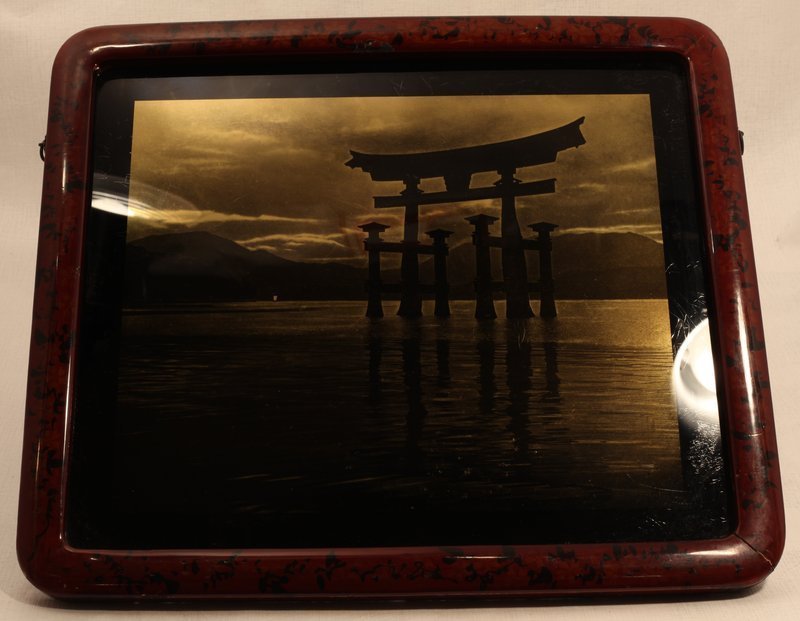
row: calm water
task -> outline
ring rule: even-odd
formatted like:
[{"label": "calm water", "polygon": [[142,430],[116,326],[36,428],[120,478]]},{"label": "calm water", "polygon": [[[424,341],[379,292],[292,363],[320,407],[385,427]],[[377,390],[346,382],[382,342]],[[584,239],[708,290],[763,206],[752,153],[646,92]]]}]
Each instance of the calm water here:
[{"label": "calm water", "polygon": [[677,417],[670,390],[671,348],[666,300],[560,301],[558,320],[475,322],[472,302],[453,302],[453,317],[444,321],[428,316],[417,322],[396,318],[389,302],[384,320],[366,320],[362,302],[262,303],[190,306],[127,312],[124,317],[117,428],[117,506],[145,521],[152,515],[199,516],[200,524],[221,524],[212,543],[236,543],[235,533],[265,527],[265,544],[315,544],[316,538],[290,529],[320,528],[319,540],[329,542],[339,532],[343,544],[369,544],[382,528],[391,528],[398,543],[441,541],[444,533],[457,532],[463,538],[479,532],[473,521],[499,518],[518,537],[525,524],[576,523],[581,512],[634,531],[645,521],[656,524],[680,502],[682,485]]}]

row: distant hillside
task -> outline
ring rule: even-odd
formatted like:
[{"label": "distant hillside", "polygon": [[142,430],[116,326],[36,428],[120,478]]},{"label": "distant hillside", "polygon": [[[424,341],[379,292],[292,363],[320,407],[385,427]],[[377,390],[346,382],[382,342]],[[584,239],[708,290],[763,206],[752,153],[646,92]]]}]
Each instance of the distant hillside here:
[{"label": "distant hillside", "polygon": [[230,240],[205,232],[190,232],[145,237],[129,243],[126,267],[126,299],[129,304],[155,302],[271,299],[276,294],[281,299],[357,299],[363,297],[365,272],[347,265],[298,263],[282,258],[263,250],[249,250]]},{"label": "distant hillside", "polygon": [[[553,265],[557,296],[566,298],[662,298],[667,296],[663,245],[649,238],[632,233],[585,233],[581,234],[566,234],[555,237],[553,241]],[[538,257],[528,263],[538,275]]]},{"label": "distant hillside", "polygon": [[234,265],[287,265],[293,262],[263,250],[251,251],[231,240],[204,231],[173,234],[154,235],[135,240],[127,246],[132,249],[140,249],[150,254],[160,256],[160,267],[166,271],[173,270],[182,272],[187,270],[206,273]]},{"label": "distant hillside", "polygon": [[[559,235],[553,238],[553,254],[552,258],[557,297],[568,299],[597,298],[651,298],[666,297],[666,285],[663,246],[649,238],[632,233],[583,233]],[[472,297],[475,274],[475,254],[471,242],[464,242],[451,248],[448,258],[448,277],[453,298]],[[538,280],[538,254],[531,251],[526,254],[529,280]],[[493,280],[502,280],[501,249],[492,249],[492,266]],[[432,282],[434,269],[433,259],[427,258],[420,264],[420,277],[423,282]],[[384,280],[391,282],[399,280],[399,269],[385,272]]]},{"label": "distant hillside", "polygon": [[[129,243],[126,267],[126,303],[133,305],[185,301],[226,301],[270,299],[276,294],[281,299],[365,299],[366,269],[335,263],[306,263],[290,261],[263,250],[251,251],[230,240],[205,232],[191,232],[144,237]],[[662,246],[651,239],[630,233],[559,234],[553,241],[553,261],[557,298],[641,298],[666,297]],[[474,296],[475,261],[474,250],[470,242],[464,242],[450,249],[448,269],[452,298],[468,299]],[[427,256],[420,264],[421,282],[433,283],[433,260]],[[530,280],[538,279],[538,255],[532,252],[527,255]],[[494,279],[502,280],[500,250],[494,248],[492,255]],[[382,276],[385,283],[399,282],[399,270],[385,270]]]}]

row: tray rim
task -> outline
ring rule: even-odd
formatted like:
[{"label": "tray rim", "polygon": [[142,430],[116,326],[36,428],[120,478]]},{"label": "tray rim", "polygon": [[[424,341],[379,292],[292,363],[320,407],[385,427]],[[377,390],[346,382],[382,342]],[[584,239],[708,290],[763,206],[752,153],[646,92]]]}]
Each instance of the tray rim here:
[{"label": "tray rim", "polygon": [[[548,596],[600,593],[661,593],[740,589],[759,583],[774,569],[784,546],[785,530],[772,406],[729,63],[721,42],[709,28],[692,20],[667,18],[528,17],[386,18],[131,25],[91,28],[72,36],[57,54],[52,75],[20,491],[17,546],[20,567],[31,582],[46,593],[62,598],[269,598],[292,599]],[[69,424],[73,407],[71,373],[75,360],[84,214],[88,201],[94,92],[98,75],[115,68],[170,60],[198,65],[207,61],[264,58],[332,60],[346,62],[358,55],[399,60],[445,54],[450,58],[488,52],[502,55],[561,53],[668,54],[680,56],[688,67],[696,145],[700,155],[705,234],[716,317],[716,336],[724,361],[723,428],[729,448],[737,521],[736,531],[724,539],[636,543],[467,547],[457,550],[433,547],[397,548],[261,550],[87,550],[70,547],[64,537],[64,498],[69,466]]]}]

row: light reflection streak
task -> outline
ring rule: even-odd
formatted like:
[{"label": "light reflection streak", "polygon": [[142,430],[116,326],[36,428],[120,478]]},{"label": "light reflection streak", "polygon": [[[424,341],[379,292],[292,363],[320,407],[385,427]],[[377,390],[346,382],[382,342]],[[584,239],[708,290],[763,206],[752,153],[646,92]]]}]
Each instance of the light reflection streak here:
[{"label": "light reflection streak", "polygon": [[672,379],[673,390],[681,418],[690,416],[719,425],[714,362],[711,346],[710,331],[708,319],[703,319],[689,334],[677,352],[673,366]]},{"label": "light reflection streak", "polygon": [[708,556],[712,557],[725,556],[725,557],[732,556],[736,556],[739,552],[734,548],[727,549],[707,550],[700,550],[688,552],[690,556]]},{"label": "light reflection streak", "polygon": [[151,209],[145,205],[134,200],[123,198],[116,194],[112,193],[98,191],[94,191],[92,195],[92,208],[129,218],[151,219],[153,217],[147,212]]},{"label": "light reflection streak", "polygon": [[744,319],[744,310],[740,301],[738,305],[739,329],[742,367],[748,402],[749,412],[755,412],[754,391],[752,372],[746,327]]}]

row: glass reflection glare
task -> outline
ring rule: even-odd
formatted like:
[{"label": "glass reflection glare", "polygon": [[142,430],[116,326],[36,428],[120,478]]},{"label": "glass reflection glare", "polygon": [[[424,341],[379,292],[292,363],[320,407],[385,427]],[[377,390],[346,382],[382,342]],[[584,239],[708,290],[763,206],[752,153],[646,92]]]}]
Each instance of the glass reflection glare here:
[{"label": "glass reflection glare", "polygon": [[132,185],[128,178],[109,175],[94,175],[91,208],[124,217],[147,221],[149,227],[157,229],[172,225],[186,225],[212,221],[230,219],[226,214],[216,214],[212,212],[201,212],[189,201],[173,193],[139,182]]},{"label": "glass reflection glare", "polygon": [[675,358],[672,375],[673,392],[677,402],[680,417],[702,418],[705,422],[718,423],[718,412],[715,374],[708,319],[704,319],[700,324],[691,331],[679,349]]},{"label": "glass reflection glare", "polygon": [[118,215],[128,217],[134,217],[136,214],[136,210],[130,208],[127,200],[123,200],[118,195],[95,191],[92,195],[92,208]]}]

